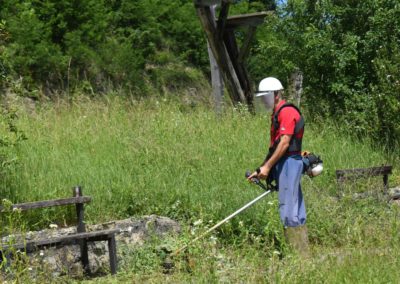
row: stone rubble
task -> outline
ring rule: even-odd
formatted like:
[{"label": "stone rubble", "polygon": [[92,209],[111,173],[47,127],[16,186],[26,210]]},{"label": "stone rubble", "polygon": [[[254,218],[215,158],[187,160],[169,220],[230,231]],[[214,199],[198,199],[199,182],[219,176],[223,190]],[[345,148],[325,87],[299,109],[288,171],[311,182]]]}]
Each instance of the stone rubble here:
[{"label": "stone rubble", "polygon": [[[179,234],[181,229],[179,224],[175,221],[168,218],[154,215],[149,215],[139,219],[131,218],[109,222],[104,224],[86,225],[86,232],[117,228],[121,231],[116,235],[117,253],[117,258],[121,257],[120,250],[124,247],[133,247],[141,245],[151,236],[163,237],[167,234]],[[79,245],[69,245],[60,247],[53,247],[28,254],[32,265],[37,265],[51,272],[54,278],[65,274],[76,277],[83,276],[83,269],[80,260],[80,249]],[[103,273],[109,271],[109,265],[108,246],[106,241],[88,243],[88,247],[90,271],[94,275]],[[54,228],[25,233],[25,240],[33,240],[45,238],[59,237],[76,233],[76,227],[62,228],[58,229],[52,226]],[[2,237],[1,243],[7,243],[12,238],[17,241],[22,239],[24,236],[18,235]]]}]

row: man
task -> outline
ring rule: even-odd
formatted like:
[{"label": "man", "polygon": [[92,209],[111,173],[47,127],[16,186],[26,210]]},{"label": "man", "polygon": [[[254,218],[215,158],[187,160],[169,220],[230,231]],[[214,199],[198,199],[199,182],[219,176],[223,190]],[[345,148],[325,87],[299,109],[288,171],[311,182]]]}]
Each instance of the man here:
[{"label": "man", "polygon": [[271,119],[270,142],[269,153],[261,166],[247,178],[250,180],[254,177],[261,179],[266,179],[270,175],[276,182],[278,189],[280,218],[284,226],[286,241],[304,257],[308,256],[308,241],[306,225],[306,211],[300,184],[301,178],[303,171],[303,164],[301,156],[301,147],[304,130],[304,121],[302,115],[294,105],[288,104],[282,98],[283,87],[281,83],[277,78],[269,77],[262,80],[259,85],[259,91],[257,96],[262,97],[264,103],[267,109],[273,110]]}]

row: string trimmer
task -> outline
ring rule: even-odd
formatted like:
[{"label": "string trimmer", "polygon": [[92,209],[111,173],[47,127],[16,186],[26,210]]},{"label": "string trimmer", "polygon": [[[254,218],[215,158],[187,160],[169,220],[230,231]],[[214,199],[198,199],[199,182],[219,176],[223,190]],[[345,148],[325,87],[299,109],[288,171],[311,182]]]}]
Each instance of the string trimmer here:
[{"label": "string trimmer", "polygon": [[[183,251],[187,249],[191,244],[203,238],[210,233],[234,217],[253,205],[273,191],[275,188],[271,183],[263,184],[260,180],[256,178],[251,178],[251,182],[257,185],[262,188],[265,192],[236,211],[222,220],[206,231],[199,236],[192,240],[188,243],[171,254],[169,258],[167,257],[164,262],[163,266],[168,269],[172,268],[173,264],[171,258],[177,256]],[[245,175],[247,179],[250,175],[250,173],[248,170]]]}]

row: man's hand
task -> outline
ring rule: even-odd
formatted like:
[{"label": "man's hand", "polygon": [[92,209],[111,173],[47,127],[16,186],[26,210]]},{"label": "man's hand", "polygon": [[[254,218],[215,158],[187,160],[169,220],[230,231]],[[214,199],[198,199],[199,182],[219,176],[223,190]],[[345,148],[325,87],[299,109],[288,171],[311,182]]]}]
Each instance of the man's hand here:
[{"label": "man's hand", "polygon": [[249,182],[253,178],[263,179],[267,179],[268,176],[271,170],[281,157],[283,157],[289,147],[290,141],[292,137],[292,135],[282,135],[280,141],[272,155],[267,161],[265,161],[264,165],[260,167],[258,171],[253,172],[248,178]]},{"label": "man's hand", "polygon": [[266,164],[261,167],[260,168],[260,173],[258,175],[259,178],[262,179],[267,179],[268,176],[271,170],[271,168],[267,165],[269,164]]},{"label": "man's hand", "polygon": [[247,179],[250,181],[253,179],[251,178],[265,179],[267,178],[270,172],[271,168],[269,168],[267,164],[266,164],[259,168],[259,173],[256,171],[251,174]]}]

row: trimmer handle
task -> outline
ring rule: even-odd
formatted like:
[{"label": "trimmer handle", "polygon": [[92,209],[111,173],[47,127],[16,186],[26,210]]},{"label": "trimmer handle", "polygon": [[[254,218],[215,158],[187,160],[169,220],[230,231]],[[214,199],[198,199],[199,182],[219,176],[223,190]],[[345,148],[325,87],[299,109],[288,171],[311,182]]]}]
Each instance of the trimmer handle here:
[{"label": "trimmer handle", "polygon": [[[268,190],[265,186],[258,178],[254,177],[252,179],[251,177],[251,182],[255,183],[256,184],[265,190]],[[247,172],[246,170],[245,177],[248,178],[251,174],[252,173],[248,170]]]},{"label": "trimmer handle", "polygon": [[[250,180],[255,183],[256,183],[256,184],[260,182],[260,180],[258,178],[254,177]],[[247,170],[245,174],[245,177],[248,178],[250,177],[251,173],[251,171]]]}]

